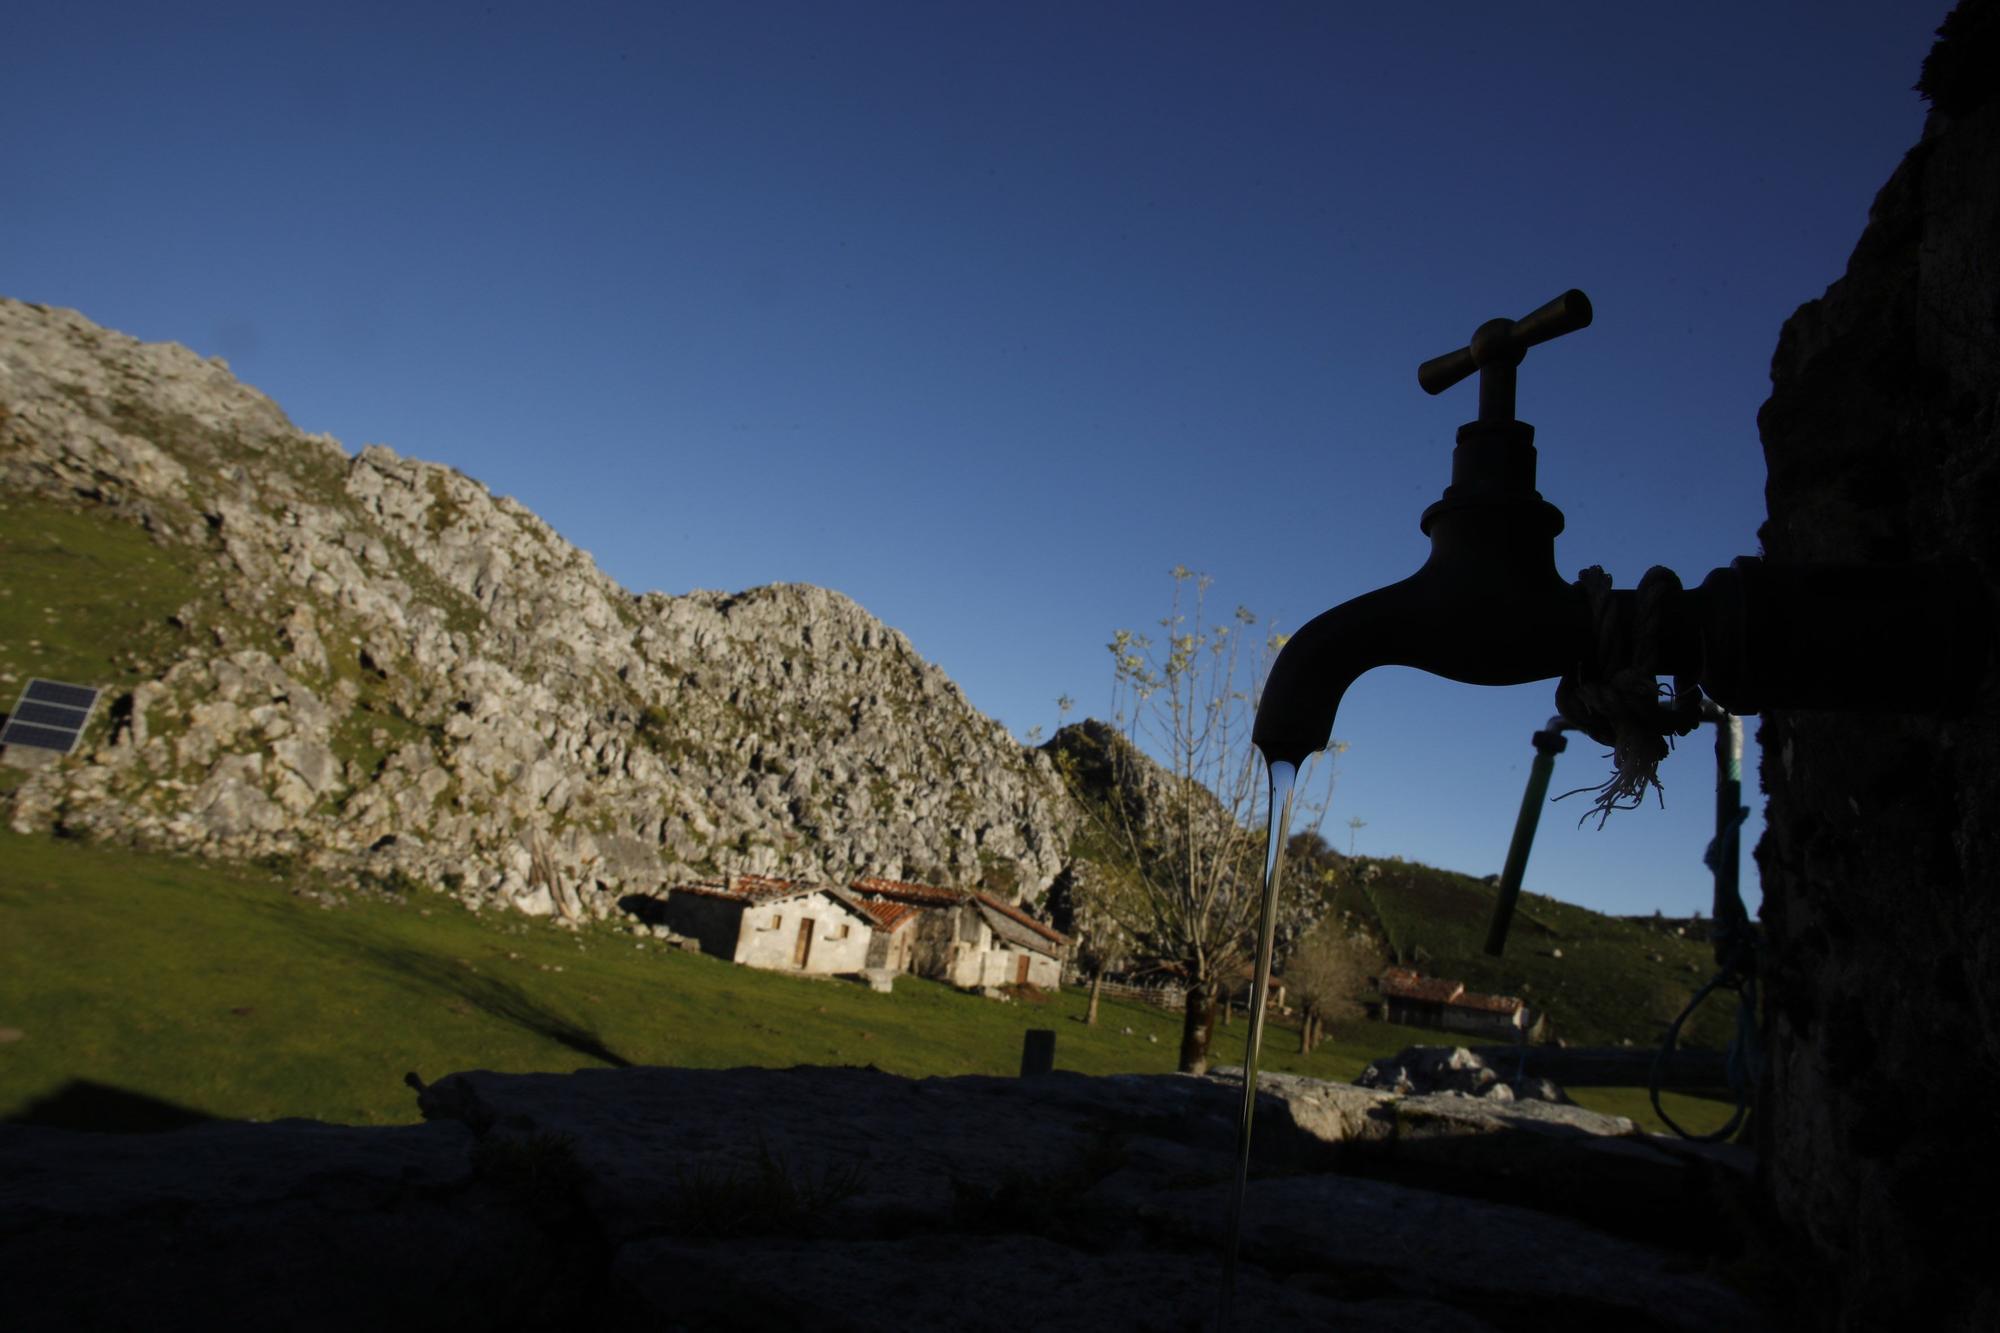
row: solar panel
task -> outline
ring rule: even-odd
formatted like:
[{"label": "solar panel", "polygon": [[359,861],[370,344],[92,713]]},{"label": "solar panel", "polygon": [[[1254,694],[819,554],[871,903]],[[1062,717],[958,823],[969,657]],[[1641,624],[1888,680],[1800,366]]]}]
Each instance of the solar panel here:
[{"label": "solar panel", "polygon": [[38,678],[31,678],[24,689],[21,697],[23,701],[34,701],[87,710],[92,707],[100,691],[93,687],[72,685]]},{"label": "solar panel", "polygon": [[95,688],[33,678],[28,681],[0,736],[0,747],[16,746],[55,751],[65,755],[73,752],[101,691]]},{"label": "solar panel", "polygon": [[80,730],[88,716],[87,708],[66,707],[23,700],[11,715],[12,720],[74,730]]}]

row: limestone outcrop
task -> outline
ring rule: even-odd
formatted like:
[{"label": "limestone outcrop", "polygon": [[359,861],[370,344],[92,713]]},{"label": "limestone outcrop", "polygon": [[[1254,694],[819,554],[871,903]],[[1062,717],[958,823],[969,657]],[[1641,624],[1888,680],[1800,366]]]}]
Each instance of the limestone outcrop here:
[{"label": "limestone outcrop", "polygon": [[899,634],[838,593],[802,584],[679,595],[627,593],[533,513],[455,470],[370,445],[352,456],[331,438],[299,432],[275,404],[184,347],[142,344],[66,311],[0,299],[0,491],[11,503],[53,505],[145,531],[161,567],[181,570],[183,600],[169,627],[135,624],[110,686],[112,723],[80,758],[35,772],[12,797],[11,822],[228,857],[283,858],[375,882],[419,881],[531,912],[605,915],[622,894],[702,874],[737,871],[840,880],[863,874],[977,885],[1012,896],[1042,891],[1060,871],[1075,815],[1048,758],[1017,743]]}]

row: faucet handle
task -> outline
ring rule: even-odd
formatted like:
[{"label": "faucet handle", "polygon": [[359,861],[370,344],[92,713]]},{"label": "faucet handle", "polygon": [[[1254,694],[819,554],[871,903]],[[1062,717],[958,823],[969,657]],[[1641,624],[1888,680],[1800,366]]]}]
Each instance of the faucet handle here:
[{"label": "faucet handle", "polygon": [[1423,362],[1417,370],[1421,388],[1435,396],[1477,371],[1481,372],[1480,421],[1501,422],[1513,420],[1515,370],[1530,347],[1588,326],[1594,317],[1591,305],[1583,291],[1573,288],[1519,320],[1495,319],[1479,326],[1467,346]]},{"label": "faucet handle", "polygon": [[1571,289],[1516,322],[1513,328],[1513,336],[1522,350],[1589,326],[1593,318],[1593,309],[1587,296],[1580,289]]}]

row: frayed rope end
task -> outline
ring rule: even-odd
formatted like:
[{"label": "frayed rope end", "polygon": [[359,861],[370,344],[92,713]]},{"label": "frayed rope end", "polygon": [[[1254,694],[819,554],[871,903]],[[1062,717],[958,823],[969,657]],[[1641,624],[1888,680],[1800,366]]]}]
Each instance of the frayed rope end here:
[{"label": "frayed rope end", "polygon": [[1664,787],[1657,775],[1658,766],[1671,748],[1671,739],[1640,729],[1624,729],[1613,749],[1604,755],[1613,761],[1613,773],[1601,785],[1576,788],[1551,799],[1558,800],[1587,792],[1596,792],[1590,808],[1578,818],[1579,828],[1595,813],[1600,831],[1613,811],[1638,809],[1648,789],[1653,791],[1660,806],[1664,809]]}]

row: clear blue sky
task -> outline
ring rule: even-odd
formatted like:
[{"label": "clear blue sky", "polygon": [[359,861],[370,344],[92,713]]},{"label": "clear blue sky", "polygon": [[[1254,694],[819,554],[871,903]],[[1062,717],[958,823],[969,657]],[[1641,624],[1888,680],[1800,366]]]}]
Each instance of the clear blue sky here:
[{"label": "clear blue sky", "polygon": [[[1945,3],[1516,4],[816,3],[229,6],[15,2],[5,24],[0,291],[223,357],[306,428],[451,464],[531,506],[629,588],[674,592],[800,580],[838,588],[899,629],[1013,731],[1054,724],[1057,695],[1105,711],[1110,631],[1162,615],[1178,562],[1214,576],[1213,598],[1296,623],[1416,568],[1428,550],[1416,518],[1446,483],[1452,431],[1475,412],[1471,385],[1431,400],[1414,369],[1494,315],[1518,316],[1573,285],[1592,296],[1596,325],[1530,355],[1519,411],[1539,428],[1542,492],[1568,514],[1557,567],[1604,564],[1625,587],[1656,562],[1692,581],[1756,545],[1764,474],[1754,421],[1781,321],[1840,274],[1873,194],[1920,132],[1923,106],[1910,89]],[[1499,868],[1552,684],[1490,691],[1384,670],[1348,695],[1332,840],[1357,847],[1486,874]],[[1529,886],[1609,911],[1708,908],[1709,753],[1700,738],[1666,766],[1668,805],[1579,831],[1573,801],[1545,818]],[[1586,741],[1558,764],[1557,789],[1598,779],[1604,767]]]}]

